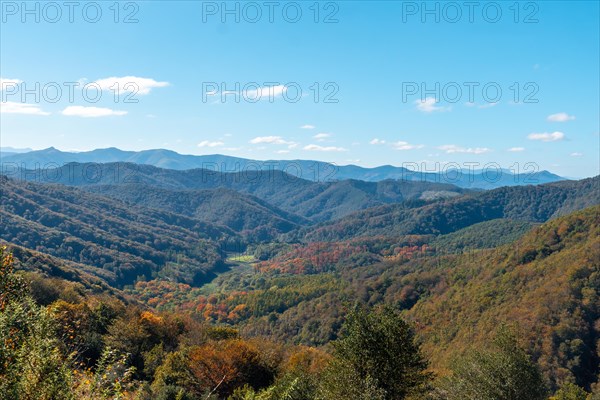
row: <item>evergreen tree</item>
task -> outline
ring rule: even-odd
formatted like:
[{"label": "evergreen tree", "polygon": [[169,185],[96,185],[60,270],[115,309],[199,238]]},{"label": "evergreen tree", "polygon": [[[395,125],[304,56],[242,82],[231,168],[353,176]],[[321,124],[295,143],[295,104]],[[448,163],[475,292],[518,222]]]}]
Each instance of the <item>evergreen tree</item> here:
[{"label": "evergreen tree", "polygon": [[387,307],[369,311],[359,307],[349,315],[343,329],[342,337],[334,343],[335,357],[325,375],[321,396],[325,399],[338,399],[342,398],[396,400],[409,398],[410,396],[424,393],[432,375],[426,371],[427,363],[421,354],[419,346],[415,341],[414,335],[408,324],[393,310]]},{"label": "evergreen tree", "polygon": [[437,398],[449,400],[542,400],[547,398],[545,388],[540,371],[525,352],[519,345],[515,333],[508,328],[503,326],[499,329],[496,337],[493,342],[493,348],[486,350],[474,350],[456,361],[453,366],[453,372],[451,376],[441,381],[438,389]]}]

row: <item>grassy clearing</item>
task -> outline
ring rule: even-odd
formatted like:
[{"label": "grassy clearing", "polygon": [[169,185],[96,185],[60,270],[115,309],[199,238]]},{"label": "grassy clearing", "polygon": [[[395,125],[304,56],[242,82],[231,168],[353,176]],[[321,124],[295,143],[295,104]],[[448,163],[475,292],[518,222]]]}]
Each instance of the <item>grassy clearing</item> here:
[{"label": "grassy clearing", "polygon": [[253,257],[255,256],[252,255],[234,255],[236,256],[231,256],[227,258],[227,261],[232,262],[250,263],[258,261]]}]

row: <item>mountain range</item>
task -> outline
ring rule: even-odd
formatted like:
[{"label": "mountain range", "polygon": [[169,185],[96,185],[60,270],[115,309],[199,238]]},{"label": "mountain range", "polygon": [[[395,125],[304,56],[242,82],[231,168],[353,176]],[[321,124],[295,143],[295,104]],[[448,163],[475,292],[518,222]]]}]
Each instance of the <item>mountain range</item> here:
[{"label": "mountain range", "polygon": [[52,147],[43,150],[31,151],[8,149],[0,153],[4,174],[8,174],[16,167],[28,169],[62,166],[70,162],[85,163],[100,163],[123,162],[156,166],[160,168],[178,170],[203,169],[219,172],[252,172],[257,170],[268,171],[275,170],[284,171],[293,176],[312,181],[322,182],[351,179],[373,182],[393,179],[442,183],[448,183],[464,188],[477,188],[486,189],[507,186],[548,183],[565,179],[546,171],[527,171],[516,173],[490,164],[489,168],[468,170],[457,168],[449,168],[436,172],[418,171],[423,167],[412,162],[400,167],[388,165],[368,168],[352,165],[343,166],[321,161],[307,160],[254,160],[217,154],[211,155],[183,155],[170,150],[160,149],[137,151],[126,151],[115,148],[98,149],[84,152],[63,152]]},{"label": "mountain range", "polygon": [[[127,200],[140,200],[136,192],[157,188],[168,190],[186,190],[227,189],[254,196],[288,212],[315,221],[322,221],[343,216],[354,211],[379,205],[420,199],[425,200],[455,196],[469,191],[450,184],[428,182],[389,180],[374,182],[351,180],[318,182],[302,179],[278,170],[224,173],[206,169],[174,170],[129,163],[71,163],[47,171],[14,169],[8,176],[16,180],[43,183],[56,183],[83,188],[90,191],[101,191],[105,194]],[[165,195],[166,191],[156,191],[145,197],[145,202],[149,202],[151,196],[155,202],[158,196]],[[184,212],[188,213],[192,210],[186,208]],[[231,200],[225,196],[224,201]],[[128,184],[127,191],[123,186]]]}]

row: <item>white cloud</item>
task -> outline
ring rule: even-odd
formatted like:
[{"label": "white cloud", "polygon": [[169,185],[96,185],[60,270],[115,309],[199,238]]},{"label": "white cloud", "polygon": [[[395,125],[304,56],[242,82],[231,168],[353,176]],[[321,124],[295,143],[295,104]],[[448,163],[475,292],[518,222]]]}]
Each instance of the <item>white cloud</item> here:
[{"label": "white cloud", "polygon": [[0,77],[0,91],[2,91],[6,88],[10,87],[14,87],[22,83],[22,81],[18,79],[14,79],[4,78]]},{"label": "white cloud", "polygon": [[251,140],[250,141],[251,144],[262,144],[283,145],[287,145],[289,149],[297,147],[298,144],[292,141],[288,141],[284,139],[280,136],[265,136],[263,137],[257,137]]},{"label": "white cloud", "polygon": [[546,142],[559,141],[564,139],[565,137],[564,133],[557,131],[556,132],[548,133],[547,132],[541,133],[532,133],[528,135],[528,139],[533,140],[538,140]]},{"label": "white cloud", "polygon": [[[99,85],[104,90],[110,90],[118,94],[122,93],[131,92],[136,94],[145,95],[149,94],[152,89],[169,86],[169,82],[162,82],[149,78],[145,78],[133,76],[127,76],[123,77],[111,77],[98,80],[92,83]],[[115,86],[116,83],[119,86]]]},{"label": "white cloud", "polygon": [[437,111],[448,111],[451,109],[448,107],[440,107],[434,106],[439,103],[438,102],[435,98],[431,97],[428,97],[423,100],[416,100],[415,103],[417,105],[417,109],[422,112],[429,113],[431,113]]},{"label": "white cloud", "polygon": [[311,144],[306,146],[302,149],[310,151],[332,152],[342,152],[349,151],[346,149],[341,147],[327,146],[322,146],[314,144]]},{"label": "white cloud", "polygon": [[[393,142],[389,143],[392,148],[396,150],[410,150],[422,148],[425,146],[423,145],[414,145],[404,141],[396,141],[398,142]],[[385,140],[377,139],[379,138],[375,138],[368,142],[372,145],[384,145],[387,143]]]},{"label": "white cloud", "polygon": [[278,154],[286,154],[291,152],[288,150],[279,150],[275,152]]},{"label": "white cloud", "polygon": [[306,124],[302,126],[301,125],[300,129],[315,129],[315,126],[314,125]]},{"label": "white cloud", "polygon": [[414,145],[407,143],[409,142],[402,141],[398,141],[391,144],[394,149],[399,150],[408,150],[419,149],[424,147],[424,145]]},{"label": "white cloud", "polygon": [[331,134],[327,133],[319,133],[315,135],[314,134],[313,138],[320,142],[322,142],[326,140],[327,138],[331,137]]},{"label": "white cloud", "polygon": [[570,154],[570,156],[575,157],[579,157],[583,156],[583,153],[578,152],[574,152]]},{"label": "white cloud", "polygon": [[224,142],[220,141],[210,141],[206,140],[201,142],[196,146],[201,147],[216,147],[223,146],[224,144]]},{"label": "white cloud", "polygon": [[0,113],[5,114],[15,114],[38,115],[42,115],[45,116],[51,114],[42,110],[38,105],[34,104],[21,103],[8,101],[6,102],[0,102]]},{"label": "white cloud", "polygon": [[570,115],[564,112],[560,112],[560,113],[553,114],[548,116],[547,119],[548,121],[557,122],[565,122],[571,120],[575,120],[575,116]]},{"label": "white cloud", "polygon": [[128,114],[126,111],[122,111],[114,110],[107,108],[95,107],[73,106],[67,106],[62,112],[63,115],[68,116],[75,116],[87,118],[103,117],[108,116],[120,116]]},{"label": "white cloud", "polygon": [[373,138],[369,143],[373,145],[381,145],[386,143],[386,141],[385,140],[381,140],[377,138]]},{"label": "white cloud", "polygon": [[521,152],[525,150],[525,148],[523,147],[512,147],[508,149],[507,150],[507,151],[512,152]]},{"label": "white cloud", "polygon": [[442,150],[449,154],[458,153],[481,154],[487,153],[493,150],[486,148],[482,148],[478,147],[474,148],[465,148],[455,145],[442,145],[444,146],[439,146],[438,149]]}]

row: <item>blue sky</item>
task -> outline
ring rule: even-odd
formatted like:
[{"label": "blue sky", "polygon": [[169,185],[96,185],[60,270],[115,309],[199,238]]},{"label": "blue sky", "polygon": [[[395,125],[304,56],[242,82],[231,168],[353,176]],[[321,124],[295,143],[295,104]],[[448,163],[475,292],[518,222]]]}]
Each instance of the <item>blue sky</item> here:
[{"label": "blue sky", "polygon": [[[259,159],[314,159],[367,166],[410,163],[431,169],[450,163],[465,165],[496,163],[503,168],[526,169],[526,162],[570,178],[599,174],[600,10],[597,2],[475,2],[471,10],[461,2],[429,2],[425,11],[422,2],[383,1],[379,2],[227,2],[230,13],[223,13],[223,2],[177,1],[118,2],[118,16],[113,2],[78,2],[72,11],[58,2],[58,9],[29,1],[27,14],[19,2],[2,1],[0,72],[2,83],[1,146],[40,148],[53,146],[65,150],[85,150],[112,146],[130,150],[165,148],[188,154],[224,154]],[[77,82],[69,99],[68,82]],[[93,101],[100,87],[100,100]]]}]

